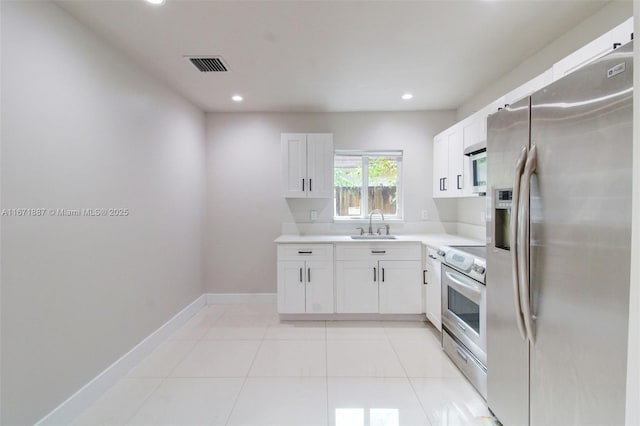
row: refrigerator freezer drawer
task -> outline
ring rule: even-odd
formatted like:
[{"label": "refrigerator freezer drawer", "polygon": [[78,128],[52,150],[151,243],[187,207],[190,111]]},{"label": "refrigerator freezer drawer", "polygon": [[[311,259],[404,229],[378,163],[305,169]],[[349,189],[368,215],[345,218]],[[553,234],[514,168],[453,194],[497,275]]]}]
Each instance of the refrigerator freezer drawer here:
[{"label": "refrigerator freezer drawer", "polygon": [[466,348],[452,337],[443,326],[443,348],[445,352],[467,378],[470,382],[478,391],[482,397],[486,400],[487,388],[487,374],[486,370]]}]

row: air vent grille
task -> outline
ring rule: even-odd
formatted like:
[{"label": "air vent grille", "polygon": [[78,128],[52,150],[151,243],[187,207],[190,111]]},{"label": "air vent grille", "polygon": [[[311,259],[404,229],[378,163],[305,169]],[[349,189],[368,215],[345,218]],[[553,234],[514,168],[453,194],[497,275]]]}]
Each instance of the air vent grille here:
[{"label": "air vent grille", "polygon": [[201,72],[228,72],[228,68],[223,61],[221,57],[188,57],[189,61]]}]

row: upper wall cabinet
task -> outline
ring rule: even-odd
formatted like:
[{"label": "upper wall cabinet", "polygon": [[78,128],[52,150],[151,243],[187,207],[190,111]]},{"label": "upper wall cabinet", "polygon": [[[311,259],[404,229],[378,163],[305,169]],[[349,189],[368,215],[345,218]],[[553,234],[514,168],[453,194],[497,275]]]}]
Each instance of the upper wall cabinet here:
[{"label": "upper wall cabinet", "polygon": [[553,66],[553,82],[580,68],[590,62],[620,46],[625,44],[632,40],[633,28],[633,18],[629,18],[628,20],[584,46],[560,61]]},{"label": "upper wall cabinet", "polygon": [[553,69],[549,67],[549,69],[505,95],[504,100],[504,105],[510,105],[539,90],[552,83],[553,81]]},{"label": "upper wall cabinet", "polygon": [[333,135],[322,133],[304,134],[281,134],[282,174],[282,185],[284,198],[331,198],[333,183]]},{"label": "upper wall cabinet", "polygon": [[433,179],[433,198],[445,198],[465,196],[465,192],[466,182],[464,168],[463,141],[463,128],[459,124],[448,129],[434,138]]},{"label": "upper wall cabinet", "polygon": [[478,196],[472,192],[471,171],[471,165],[464,153],[472,151],[471,147],[480,147],[486,144],[487,129],[486,124],[487,117],[502,108],[528,96],[595,59],[622,45],[627,43],[633,39],[633,17],[629,19],[620,25],[557,63],[551,68],[491,103],[484,108],[442,132],[434,138],[433,178],[433,198],[441,198]]}]

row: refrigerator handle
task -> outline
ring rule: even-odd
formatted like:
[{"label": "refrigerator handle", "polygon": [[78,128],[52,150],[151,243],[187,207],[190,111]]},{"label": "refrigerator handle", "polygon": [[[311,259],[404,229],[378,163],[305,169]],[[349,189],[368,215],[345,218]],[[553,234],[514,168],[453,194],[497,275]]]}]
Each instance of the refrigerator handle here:
[{"label": "refrigerator handle", "polygon": [[520,298],[519,278],[518,255],[518,242],[517,238],[518,232],[518,223],[520,184],[527,156],[527,146],[523,147],[516,163],[514,184],[512,198],[510,230],[510,243],[511,259],[513,275],[512,277],[514,297],[514,302],[516,313],[516,317],[518,329],[523,340],[527,338],[521,307]]},{"label": "refrigerator handle", "polygon": [[532,145],[526,162],[522,179],[523,184],[520,196],[520,205],[518,216],[519,227],[518,232],[519,281],[520,287],[521,307],[528,339],[533,344],[535,340],[534,326],[531,308],[529,251],[530,247],[529,234],[530,202],[530,195],[531,179],[536,169],[537,161],[537,153],[536,146]]}]

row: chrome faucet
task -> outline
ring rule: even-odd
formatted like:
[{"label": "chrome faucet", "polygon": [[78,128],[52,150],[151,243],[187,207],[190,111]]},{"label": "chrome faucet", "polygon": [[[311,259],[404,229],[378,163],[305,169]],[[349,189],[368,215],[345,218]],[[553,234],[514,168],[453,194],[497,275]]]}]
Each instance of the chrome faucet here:
[{"label": "chrome faucet", "polygon": [[[383,223],[384,221],[384,215],[381,210],[377,209],[375,209],[370,212],[370,218],[368,232],[369,235],[373,235],[374,234],[372,226],[372,216],[374,213],[378,213],[381,215]],[[388,232],[388,227],[387,229],[387,234]]]}]

